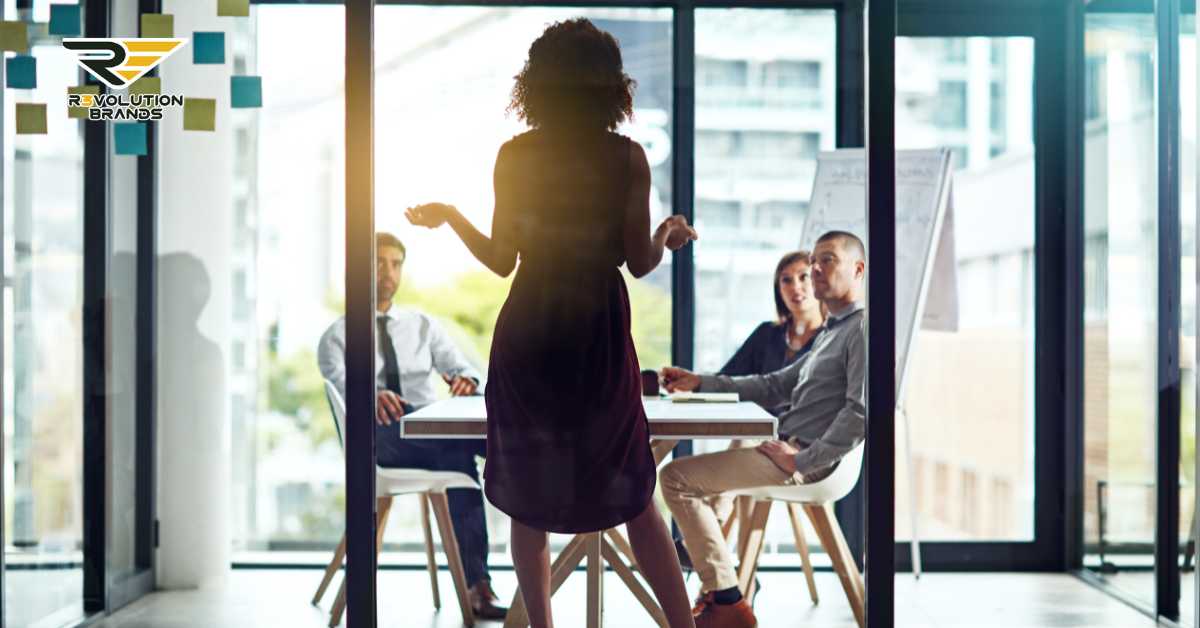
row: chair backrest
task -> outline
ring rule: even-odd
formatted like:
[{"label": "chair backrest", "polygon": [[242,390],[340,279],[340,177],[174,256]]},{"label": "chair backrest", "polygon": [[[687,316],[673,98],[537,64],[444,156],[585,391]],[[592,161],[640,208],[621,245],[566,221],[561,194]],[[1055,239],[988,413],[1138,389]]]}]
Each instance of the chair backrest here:
[{"label": "chair backrest", "polygon": [[330,407],[331,414],[335,422],[335,426],[339,443],[342,448],[344,454],[344,436],[346,407],[341,395],[336,386],[328,380],[324,380],[326,397]]},{"label": "chair backrest", "polygon": [[838,501],[847,495],[857,484],[861,471],[865,447],[865,441],[845,455],[830,476],[816,483],[827,497],[826,501]]}]

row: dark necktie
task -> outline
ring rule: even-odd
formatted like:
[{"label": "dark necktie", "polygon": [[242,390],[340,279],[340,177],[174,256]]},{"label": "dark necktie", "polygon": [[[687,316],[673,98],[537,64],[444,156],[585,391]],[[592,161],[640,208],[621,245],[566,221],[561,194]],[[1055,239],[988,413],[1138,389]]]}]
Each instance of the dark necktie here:
[{"label": "dark necktie", "polygon": [[399,366],[393,341],[387,329],[388,318],[380,315],[377,319],[377,327],[379,339],[384,360],[384,372],[386,388],[397,395],[402,397]]}]

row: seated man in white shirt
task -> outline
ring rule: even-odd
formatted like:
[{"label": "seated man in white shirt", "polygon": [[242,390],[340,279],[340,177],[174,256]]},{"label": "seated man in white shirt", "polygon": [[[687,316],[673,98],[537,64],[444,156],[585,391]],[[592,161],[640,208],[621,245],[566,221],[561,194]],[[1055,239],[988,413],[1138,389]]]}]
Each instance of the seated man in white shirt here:
[{"label": "seated man in white shirt", "polygon": [[[467,361],[440,325],[430,316],[415,310],[393,306],[392,301],[398,288],[406,252],[402,243],[392,234],[380,233],[376,236],[377,355],[376,460],[380,466],[463,472],[479,481],[475,457],[485,455],[486,441],[481,439],[401,439],[399,420],[402,416],[436,400],[436,394],[429,376],[436,371],[448,385],[452,395],[473,395],[480,383],[480,375]],[[476,615],[485,619],[502,619],[507,610],[497,605],[487,568],[488,538],[481,491],[472,489],[452,489],[447,492],[453,526],[460,546],[471,604]],[[345,320],[343,316],[332,324],[319,341],[318,362],[321,374],[345,395]],[[347,420],[360,420],[364,418],[349,416]]]}]

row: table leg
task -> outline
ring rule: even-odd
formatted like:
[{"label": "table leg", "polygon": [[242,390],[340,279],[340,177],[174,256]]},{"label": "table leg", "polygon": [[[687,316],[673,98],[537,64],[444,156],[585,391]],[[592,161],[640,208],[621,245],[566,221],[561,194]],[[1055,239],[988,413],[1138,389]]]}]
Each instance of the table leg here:
[{"label": "table leg", "polygon": [[586,610],[587,618],[586,622],[587,628],[601,628],[602,624],[603,604],[603,581],[604,565],[602,557],[602,551],[603,537],[601,533],[587,533],[584,542],[586,548],[587,562],[587,599]]},{"label": "table leg", "polygon": [[634,569],[638,569],[636,557],[633,552],[631,545],[623,534],[617,528],[611,528],[604,531],[604,535],[608,537],[606,543],[611,542],[612,546],[624,556],[629,562],[629,566]]}]

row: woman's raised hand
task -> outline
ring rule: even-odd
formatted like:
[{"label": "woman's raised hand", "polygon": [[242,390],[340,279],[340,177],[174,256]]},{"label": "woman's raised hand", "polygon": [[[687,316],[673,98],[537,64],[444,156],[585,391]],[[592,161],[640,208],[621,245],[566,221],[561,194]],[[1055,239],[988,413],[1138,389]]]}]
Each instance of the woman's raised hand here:
[{"label": "woman's raised hand", "polygon": [[426,203],[405,209],[405,215],[412,225],[421,226],[433,229],[441,226],[445,224],[451,214],[455,210],[454,206],[441,203]]},{"label": "woman's raised hand", "polygon": [[686,218],[680,214],[667,217],[658,228],[660,230],[667,230],[667,236],[665,241],[665,245],[669,250],[674,251],[678,250],[687,245],[690,241],[698,239],[698,234],[695,229],[688,224]]}]

